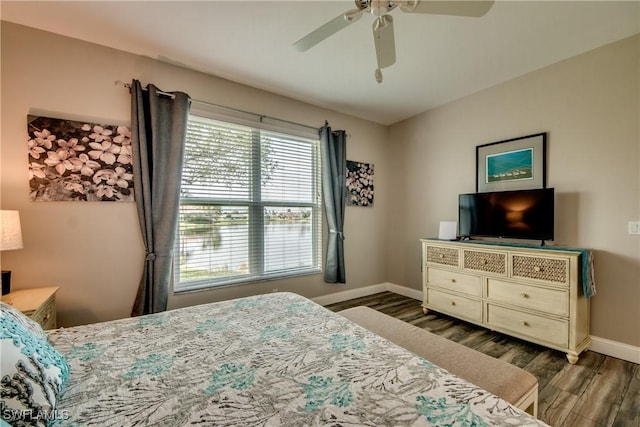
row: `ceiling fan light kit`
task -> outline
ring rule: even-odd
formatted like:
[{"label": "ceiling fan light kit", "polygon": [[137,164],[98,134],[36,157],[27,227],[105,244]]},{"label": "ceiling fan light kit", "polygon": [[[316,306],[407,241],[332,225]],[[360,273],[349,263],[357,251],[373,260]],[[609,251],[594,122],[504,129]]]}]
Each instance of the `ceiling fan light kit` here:
[{"label": "ceiling fan light kit", "polygon": [[377,83],[382,83],[382,69],[392,65],[396,62],[395,45],[395,39],[393,25],[393,17],[388,14],[398,6],[402,12],[409,13],[432,14],[474,17],[482,17],[493,7],[494,1],[476,0],[460,1],[404,0],[395,1],[383,0],[355,0],[356,9],[352,9],[331,20],[294,43],[293,46],[299,51],[304,52],[354,22],[360,19],[364,12],[370,12],[375,18],[373,25],[373,32],[376,57],[378,66],[374,73]]},{"label": "ceiling fan light kit", "polygon": [[352,23],[360,19],[363,13],[359,10],[353,9],[355,10],[351,10],[344,13],[343,17],[348,23]]}]

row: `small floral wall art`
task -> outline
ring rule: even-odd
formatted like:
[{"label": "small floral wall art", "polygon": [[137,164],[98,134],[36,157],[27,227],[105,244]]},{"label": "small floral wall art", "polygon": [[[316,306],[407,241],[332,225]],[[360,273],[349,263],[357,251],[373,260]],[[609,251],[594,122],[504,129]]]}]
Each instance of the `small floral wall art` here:
[{"label": "small floral wall art", "polygon": [[374,165],[372,164],[347,160],[347,174],[346,178],[347,194],[347,199],[346,204],[349,206],[356,206],[373,207],[374,199],[374,186],[373,182],[374,174]]},{"label": "small floral wall art", "polygon": [[126,126],[108,125],[29,115],[28,120],[28,149],[30,196],[32,201],[133,201],[133,186],[131,132]]}]

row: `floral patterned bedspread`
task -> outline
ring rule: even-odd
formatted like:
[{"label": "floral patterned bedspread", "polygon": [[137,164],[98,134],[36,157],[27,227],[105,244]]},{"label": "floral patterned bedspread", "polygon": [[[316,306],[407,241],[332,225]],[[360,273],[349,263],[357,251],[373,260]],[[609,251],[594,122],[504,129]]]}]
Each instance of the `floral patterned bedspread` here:
[{"label": "floral patterned bedspread", "polygon": [[57,419],[53,425],[76,425],[122,426],[143,425],[175,426],[192,425],[239,426],[450,426],[482,426],[487,425],[532,426],[546,425],[495,396],[466,382],[309,300],[292,293],[275,293],[175,310],[141,317],[57,330],[49,333],[49,340],[67,359],[71,367],[71,376],[56,410],[65,417]]}]

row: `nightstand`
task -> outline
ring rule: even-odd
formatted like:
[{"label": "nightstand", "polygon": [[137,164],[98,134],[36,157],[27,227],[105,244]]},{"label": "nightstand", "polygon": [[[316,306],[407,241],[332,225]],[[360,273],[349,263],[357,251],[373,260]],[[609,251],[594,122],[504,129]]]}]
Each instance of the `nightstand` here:
[{"label": "nightstand", "polygon": [[56,315],[55,295],[60,287],[43,287],[38,288],[15,290],[1,297],[2,301],[16,308],[32,319],[39,323],[45,329],[53,329],[57,328]]}]

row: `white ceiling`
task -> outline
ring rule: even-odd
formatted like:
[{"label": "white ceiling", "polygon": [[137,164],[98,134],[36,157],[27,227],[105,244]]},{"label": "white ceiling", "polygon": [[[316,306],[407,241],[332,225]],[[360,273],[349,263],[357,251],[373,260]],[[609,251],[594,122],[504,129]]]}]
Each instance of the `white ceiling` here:
[{"label": "white ceiling", "polygon": [[304,53],[294,50],[293,43],[329,20],[354,7],[353,1],[69,1],[15,2],[3,0],[0,5],[2,19],[169,62],[383,124],[391,124],[424,111],[578,54],[640,32],[640,1],[534,1],[498,1],[486,16],[477,18],[408,14],[398,9],[393,11],[397,57],[397,63],[383,70],[385,82],[378,84],[373,77],[376,63],[371,27],[374,18],[368,15]]}]

